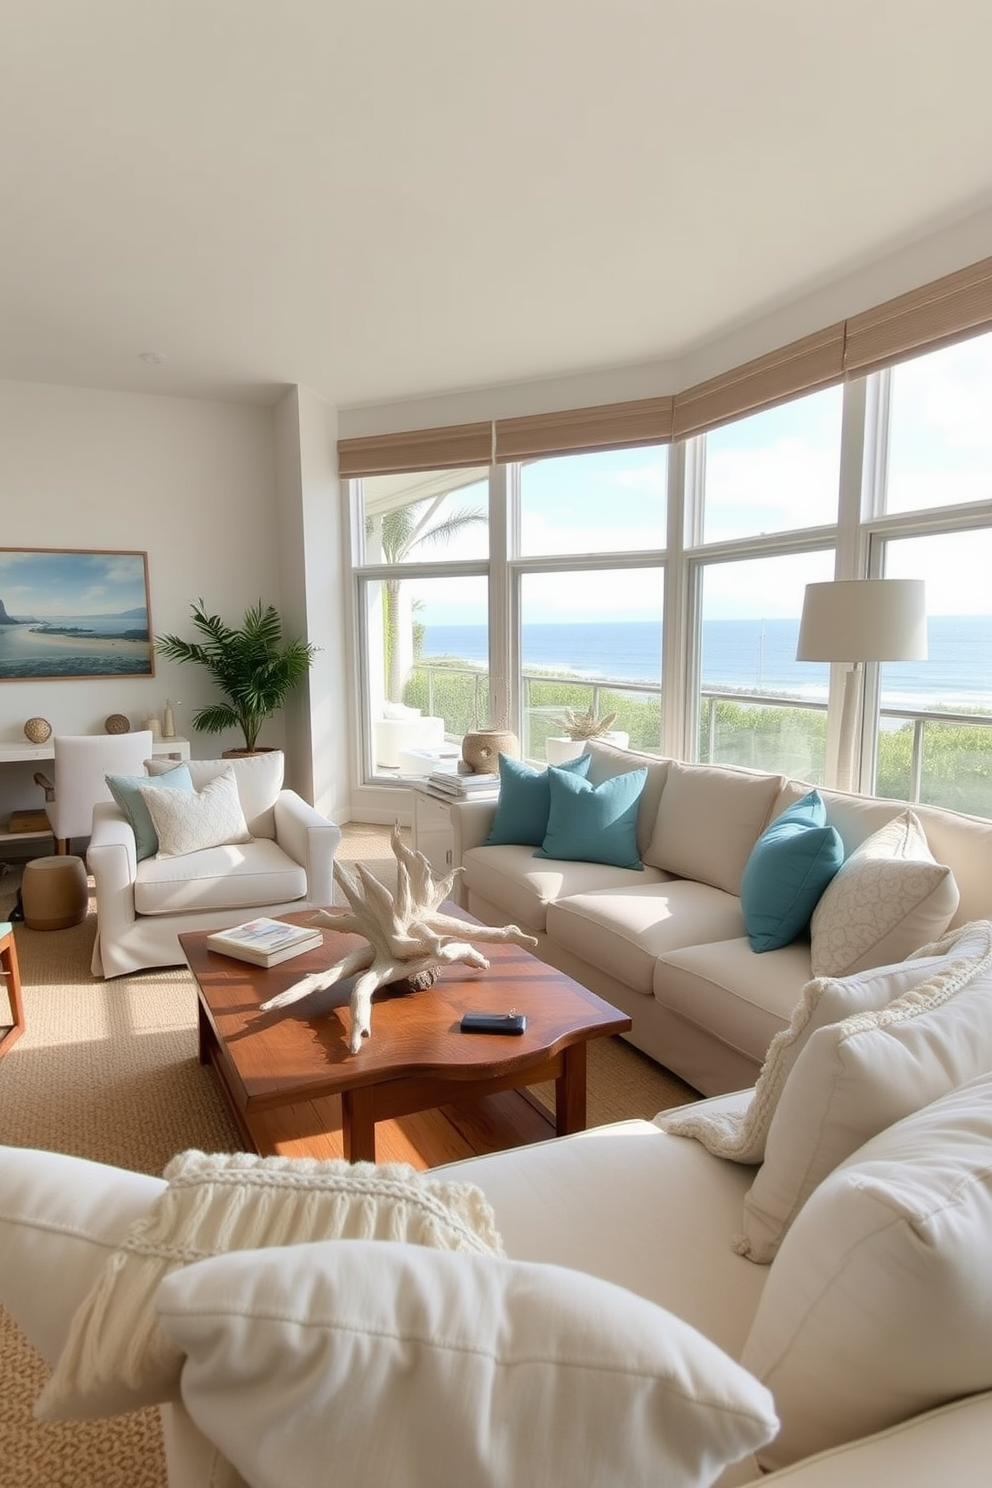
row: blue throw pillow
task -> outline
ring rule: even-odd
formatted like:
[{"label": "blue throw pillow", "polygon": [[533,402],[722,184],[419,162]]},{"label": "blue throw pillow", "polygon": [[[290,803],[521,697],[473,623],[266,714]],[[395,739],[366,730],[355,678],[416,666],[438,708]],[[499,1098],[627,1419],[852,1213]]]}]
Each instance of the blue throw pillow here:
[{"label": "blue throw pillow", "polygon": [[494,819],[484,846],[512,844],[538,846],[544,841],[551,806],[550,777],[559,770],[585,777],[591,763],[591,754],[584,754],[559,766],[538,770],[515,758],[499,754],[500,791]]},{"label": "blue throw pillow", "polygon": [[844,861],[843,841],[835,828],[826,824],[826,810],[818,791],[814,790],[783,812],[765,829],[753,848],[742,876],[740,895],[749,944],[756,953],[772,950],[791,943],[806,929],[823,892]]},{"label": "blue throw pillow", "polygon": [[139,792],[139,786],[169,788],[192,792],[194,788],[188,767],[184,762],[166,773],[153,777],[147,776],[106,775],[105,780],[116,803],[131,825],[135,836],[137,861],[154,856],[158,852],[159,842],[148,809]]},{"label": "blue throw pillow", "polygon": [[647,778],[647,768],[641,768],[609,778],[595,787],[586,780],[558,769],[549,770],[551,801],[547,832],[534,857],[593,862],[643,871],[636,838],[638,802]]}]

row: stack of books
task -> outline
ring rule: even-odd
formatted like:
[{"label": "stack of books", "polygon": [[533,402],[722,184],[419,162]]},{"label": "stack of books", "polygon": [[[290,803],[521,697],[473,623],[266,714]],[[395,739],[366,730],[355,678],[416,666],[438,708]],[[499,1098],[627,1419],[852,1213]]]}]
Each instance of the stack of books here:
[{"label": "stack of books", "polygon": [[212,951],[260,966],[270,968],[322,944],[323,938],[321,931],[311,926],[297,926],[265,916],[207,936],[206,945]]},{"label": "stack of books", "polygon": [[462,799],[482,797],[494,797],[498,795],[500,778],[498,773],[484,773],[462,774],[452,771],[435,771],[428,776],[428,784],[430,789],[456,799]]}]

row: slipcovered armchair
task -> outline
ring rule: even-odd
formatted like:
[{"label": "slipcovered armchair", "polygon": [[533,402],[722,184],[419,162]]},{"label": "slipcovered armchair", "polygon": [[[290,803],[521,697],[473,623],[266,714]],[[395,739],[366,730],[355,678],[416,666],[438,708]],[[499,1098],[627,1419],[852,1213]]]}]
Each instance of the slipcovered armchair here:
[{"label": "slipcovered armchair", "polygon": [[333,901],[333,860],[341,835],[340,828],[304,801],[296,792],[283,788],[284,755],[279,750],[231,760],[145,761],[146,775],[112,779],[114,800],[96,805],[87,862],[96,889],[97,929],[92,958],[92,974],[109,978],[147,968],[185,963],[178,936],[182,931],[221,929],[253,917],[328,907]]}]

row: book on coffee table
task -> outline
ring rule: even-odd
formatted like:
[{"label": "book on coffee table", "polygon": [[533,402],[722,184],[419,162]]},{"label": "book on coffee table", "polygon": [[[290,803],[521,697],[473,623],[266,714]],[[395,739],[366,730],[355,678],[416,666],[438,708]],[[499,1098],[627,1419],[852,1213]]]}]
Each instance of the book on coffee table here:
[{"label": "book on coffee table", "polygon": [[210,950],[267,968],[274,966],[314,948],[322,943],[323,935],[318,929],[308,926],[297,926],[267,917],[261,917],[209,935],[205,943]]}]

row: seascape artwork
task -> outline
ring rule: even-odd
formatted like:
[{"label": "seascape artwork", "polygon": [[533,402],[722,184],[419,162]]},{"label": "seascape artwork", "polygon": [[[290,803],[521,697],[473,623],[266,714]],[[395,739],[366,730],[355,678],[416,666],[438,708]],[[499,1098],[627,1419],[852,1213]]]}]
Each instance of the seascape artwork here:
[{"label": "seascape artwork", "polygon": [[0,680],[153,676],[154,652],[149,610],[147,555],[142,552],[106,552],[0,548]]}]

